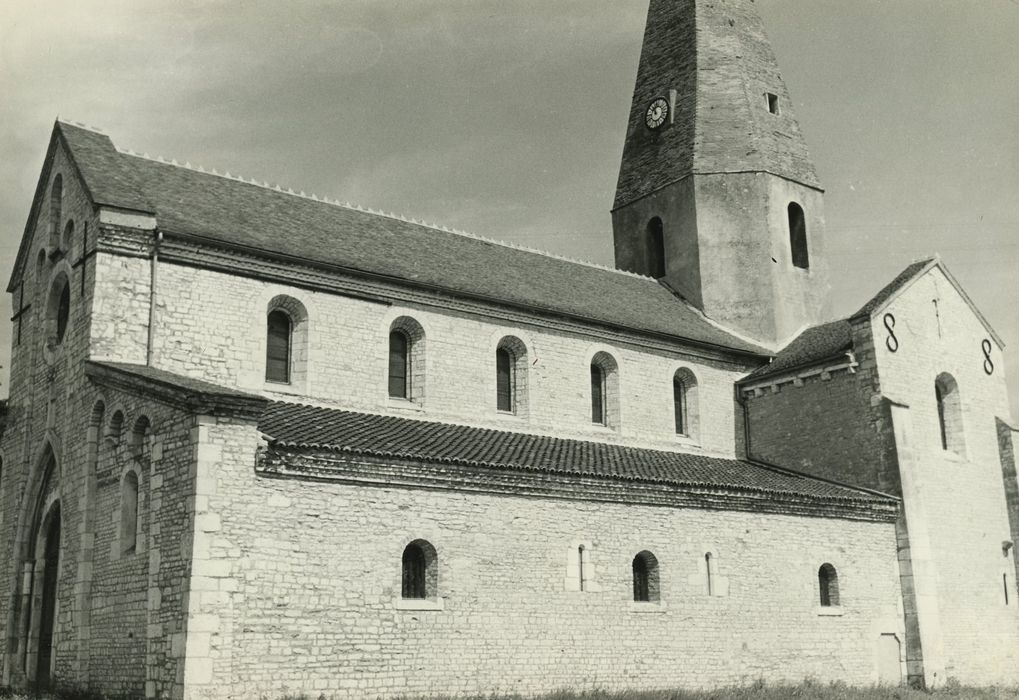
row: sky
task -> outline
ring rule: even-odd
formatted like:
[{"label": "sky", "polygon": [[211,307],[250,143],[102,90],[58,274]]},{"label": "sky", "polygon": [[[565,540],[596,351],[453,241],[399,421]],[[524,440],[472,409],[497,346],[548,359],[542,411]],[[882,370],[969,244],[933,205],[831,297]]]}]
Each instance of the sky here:
[{"label": "sky", "polygon": [[[216,0],[119,0],[0,2],[0,273],[7,281],[26,220],[53,122],[57,116],[99,127],[121,147],[205,166],[599,263],[612,264],[611,208],[648,0],[363,0],[224,3]],[[1019,0],[757,0],[826,194],[827,243],[836,315],[852,313],[910,262],[937,252],[1005,342],[1012,415],[1019,418],[1019,95]],[[0,324],[0,365],[9,366],[10,323]],[[4,295],[0,312],[10,318],[10,296]],[[7,394],[5,368],[0,371],[0,397]]]}]

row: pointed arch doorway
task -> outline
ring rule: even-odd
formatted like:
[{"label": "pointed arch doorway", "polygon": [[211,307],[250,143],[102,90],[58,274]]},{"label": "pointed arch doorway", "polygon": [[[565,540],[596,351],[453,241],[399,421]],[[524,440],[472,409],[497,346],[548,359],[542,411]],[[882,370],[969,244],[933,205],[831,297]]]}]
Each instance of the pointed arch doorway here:
[{"label": "pointed arch doorway", "polygon": [[[38,685],[47,686],[51,683],[55,625],[57,610],[57,591],[58,587],[61,531],[60,501],[52,506],[39,534],[41,540],[37,546],[38,557],[36,567],[37,576],[41,575],[41,584],[38,598],[33,594],[33,602],[38,604],[38,616],[32,614],[30,618],[33,622],[38,619],[38,642],[35,679]],[[42,571],[38,572],[41,564]]]}]

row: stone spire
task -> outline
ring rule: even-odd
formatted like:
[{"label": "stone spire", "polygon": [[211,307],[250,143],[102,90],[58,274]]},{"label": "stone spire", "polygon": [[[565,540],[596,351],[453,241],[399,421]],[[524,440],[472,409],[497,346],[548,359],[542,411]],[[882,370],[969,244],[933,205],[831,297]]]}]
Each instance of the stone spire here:
[{"label": "stone spire", "polygon": [[823,256],[822,192],[786,88],[753,0],[651,0],[622,158],[613,214],[617,267],[658,277],[710,316],[770,345],[779,344],[800,328],[823,319],[827,311],[827,269]]}]

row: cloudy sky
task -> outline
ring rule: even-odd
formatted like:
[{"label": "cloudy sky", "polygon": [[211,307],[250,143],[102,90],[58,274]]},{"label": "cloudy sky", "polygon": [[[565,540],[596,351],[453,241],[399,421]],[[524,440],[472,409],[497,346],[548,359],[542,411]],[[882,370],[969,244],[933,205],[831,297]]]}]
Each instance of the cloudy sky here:
[{"label": "cloudy sky", "polygon": [[[69,2],[0,2],[0,272],[6,281],[25,222],[53,120],[57,116],[98,126],[120,147],[178,159],[585,259],[611,264],[610,209],[648,0],[365,0],[225,3],[211,0]],[[1019,417],[1019,86],[1019,0],[758,0],[824,186],[835,309],[840,315],[854,310],[911,260],[938,252],[1007,343],[1013,415]],[[11,324],[0,324],[0,364],[8,365]],[[10,318],[9,296],[0,311]]]}]

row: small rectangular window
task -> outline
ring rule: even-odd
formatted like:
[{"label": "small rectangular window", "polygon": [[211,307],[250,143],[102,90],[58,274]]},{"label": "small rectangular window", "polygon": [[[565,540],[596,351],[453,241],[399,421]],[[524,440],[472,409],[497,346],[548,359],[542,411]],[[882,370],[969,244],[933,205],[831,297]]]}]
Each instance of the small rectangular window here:
[{"label": "small rectangular window", "polygon": [[766,97],[767,105],[769,112],[776,115],[780,114],[779,99],[777,95],[772,93],[766,93]]}]

